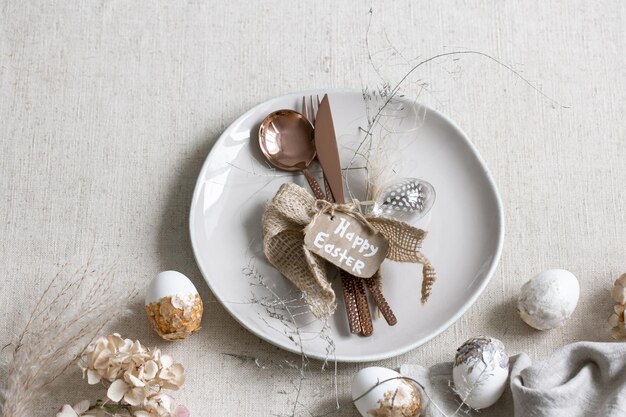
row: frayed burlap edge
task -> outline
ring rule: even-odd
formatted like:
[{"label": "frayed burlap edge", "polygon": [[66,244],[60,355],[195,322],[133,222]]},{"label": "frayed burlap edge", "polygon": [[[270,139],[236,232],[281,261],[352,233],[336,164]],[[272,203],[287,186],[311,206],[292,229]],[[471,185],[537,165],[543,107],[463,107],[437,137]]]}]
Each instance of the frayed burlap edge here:
[{"label": "frayed burlap edge", "polygon": [[[318,318],[324,318],[333,314],[336,308],[336,297],[327,277],[325,260],[307,249],[304,244],[305,228],[320,211],[329,209],[329,203],[325,202],[321,204],[303,188],[295,184],[287,183],[282,185],[275,196],[267,205],[262,219],[264,252],[269,262],[301,291],[312,313]],[[393,219],[369,217],[366,221],[389,241],[388,259],[401,262],[422,263],[423,267],[422,302],[426,302],[431,292],[436,276],[433,266],[420,251],[422,242],[426,235],[425,231]],[[346,205],[330,205],[331,209],[350,212],[357,217],[361,217],[356,208]]]}]

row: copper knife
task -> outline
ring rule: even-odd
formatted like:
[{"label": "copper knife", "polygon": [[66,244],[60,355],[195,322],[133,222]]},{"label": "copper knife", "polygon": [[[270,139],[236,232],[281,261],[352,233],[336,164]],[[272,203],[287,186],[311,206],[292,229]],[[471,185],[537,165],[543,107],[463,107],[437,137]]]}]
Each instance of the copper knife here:
[{"label": "copper knife", "polygon": [[[328,97],[326,93],[319,105],[315,120],[314,138],[317,155],[333,198],[334,202],[341,204],[345,202],[340,158],[336,138]],[[347,311],[351,332],[355,333],[360,331],[365,336],[371,335],[373,330],[372,322],[363,281],[341,270],[341,276],[346,302]]]},{"label": "copper knife", "polygon": [[[333,196],[334,201],[341,204],[345,202],[341,165],[329,101],[326,93],[319,105],[315,120],[314,137],[317,157],[322,167],[325,180]],[[341,273],[344,284],[344,292],[346,292],[346,284],[354,292],[346,298],[349,318],[351,314],[350,307],[354,308],[355,301],[359,311],[361,332],[366,336],[371,335],[373,329],[365,292],[365,286],[370,290],[378,307],[389,325],[393,326],[397,323],[397,319],[386,301],[379,287],[374,279],[361,280],[346,273]],[[351,329],[354,324],[351,322]]]},{"label": "copper knife", "polygon": [[315,120],[314,137],[317,156],[329,186],[335,202],[342,204],[345,202],[340,159],[336,139],[334,127],[327,93],[325,94],[318,108]]}]

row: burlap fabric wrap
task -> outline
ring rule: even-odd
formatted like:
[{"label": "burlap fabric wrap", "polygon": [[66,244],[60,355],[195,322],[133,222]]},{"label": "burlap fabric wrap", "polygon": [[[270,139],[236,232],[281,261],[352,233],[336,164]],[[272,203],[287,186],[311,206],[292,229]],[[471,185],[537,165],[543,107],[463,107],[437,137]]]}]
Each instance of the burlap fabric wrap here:
[{"label": "burlap fabric wrap", "polygon": [[333,315],[336,305],[334,292],[328,280],[325,260],[309,251],[304,244],[304,235],[307,227],[318,214],[325,212],[341,211],[368,223],[389,241],[389,248],[386,258],[394,261],[418,263],[423,264],[422,303],[427,300],[436,277],[434,268],[420,250],[426,232],[399,221],[385,218],[369,217],[363,218],[354,205],[348,204],[339,205],[316,199],[303,188],[290,182],[282,185],[272,200],[268,203],[263,216],[264,253],[271,264],[296,286],[302,293],[313,314],[320,319]]}]

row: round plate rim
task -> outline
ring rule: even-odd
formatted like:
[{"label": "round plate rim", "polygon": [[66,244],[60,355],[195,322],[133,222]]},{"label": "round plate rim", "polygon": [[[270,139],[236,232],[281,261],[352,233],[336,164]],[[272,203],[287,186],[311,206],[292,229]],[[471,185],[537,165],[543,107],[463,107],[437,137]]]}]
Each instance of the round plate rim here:
[{"label": "round plate rim", "polygon": [[[483,170],[496,201],[499,231],[496,252],[482,282],[472,296],[470,296],[457,312],[438,328],[428,335],[400,348],[388,350],[377,354],[349,356],[345,355],[333,356],[334,361],[345,363],[355,363],[372,362],[392,358],[411,351],[433,339],[442,333],[463,316],[482,294],[492,278],[499,263],[504,243],[505,228],[503,203],[495,181],[488,167],[476,147],[470,140],[468,136],[454,121],[444,114],[422,103],[417,103],[425,109],[435,114],[455,129],[471,151]],[[226,128],[215,142],[205,160],[199,173],[194,189],[189,214],[189,230],[192,249],[196,263],[207,285],[215,297],[235,321],[256,336],[272,345],[295,354],[306,354],[307,357],[325,361],[327,357],[313,353],[305,352],[292,346],[284,345],[272,339],[263,333],[247,326],[239,318],[218,295],[207,277],[208,275],[199,261],[198,251],[194,236],[194,212],[198,203],[198,195],[201,189],[201,180],[209,164],[214,156],[214,151],[230,134],[234,128],[258,109],[258,108],[286,98],[325,93],[351,93],[362,94],[361,90],[350,88],[330,88],[306,90],[278,96],[260,103],[251,108],[236,119]]]}]

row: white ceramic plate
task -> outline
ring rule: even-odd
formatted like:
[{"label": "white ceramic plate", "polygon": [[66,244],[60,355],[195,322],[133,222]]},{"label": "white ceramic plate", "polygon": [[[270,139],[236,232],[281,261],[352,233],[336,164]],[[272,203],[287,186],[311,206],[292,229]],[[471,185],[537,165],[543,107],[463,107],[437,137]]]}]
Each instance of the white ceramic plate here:
[{"label": "white ceramic plate", "polygon": [[[384,139],[396,141],[385,166],[399,177],[415,177],[427,180],[435,187],[437,198],[430,214],[417,225],[430,231],[422,249],[437,270],[438,278],[429,301],[424,305],[420,304],[421,266],[387,261],[383,264],[383,290],[398,319],[397,326],[389,327],[382,318],[375,318],[373,335],[368,338],[352,335],[348,331],[341,291],[337,291],[339,303],[337,312],[325,327],[303,308],[299,307],[298,293],[292,285],[267,263],[262,251],[261,217],[266,203],[284,182],[294,181],[306,187],[302,175],[276,171],[266,163],[258,145],[257,130],[263,118],[272,111],[284,108],[298,109],[303,94],[322,94],[326,91],[310,91],[277,98],[258,105],[240,117],[220,137],[204,164],[195,187],[190,215],[191,240],[198,265],[211,290],[233,317],[255,335],[279,347],[314,358],[351,362],[373,361],[396,356],[419,346],[443,331],[460,317],[474,302],[486,286],[495,269],[500,256],[504,236],[502,206],[495,184],[479,154],[463,132],[449,119],[437,112],[405,98],[394,99],[374,131],[376,135],[394,131]],[[368,126],[366,114],[375,114],[378,105],[375,99],[364,100],[362,92],[353,90],[331,90],[329,97],[343,165],[346,167],[363,135],[359,128]],[[358,192],[364,182],[364,170],[349,170],[351,188]]]}]

